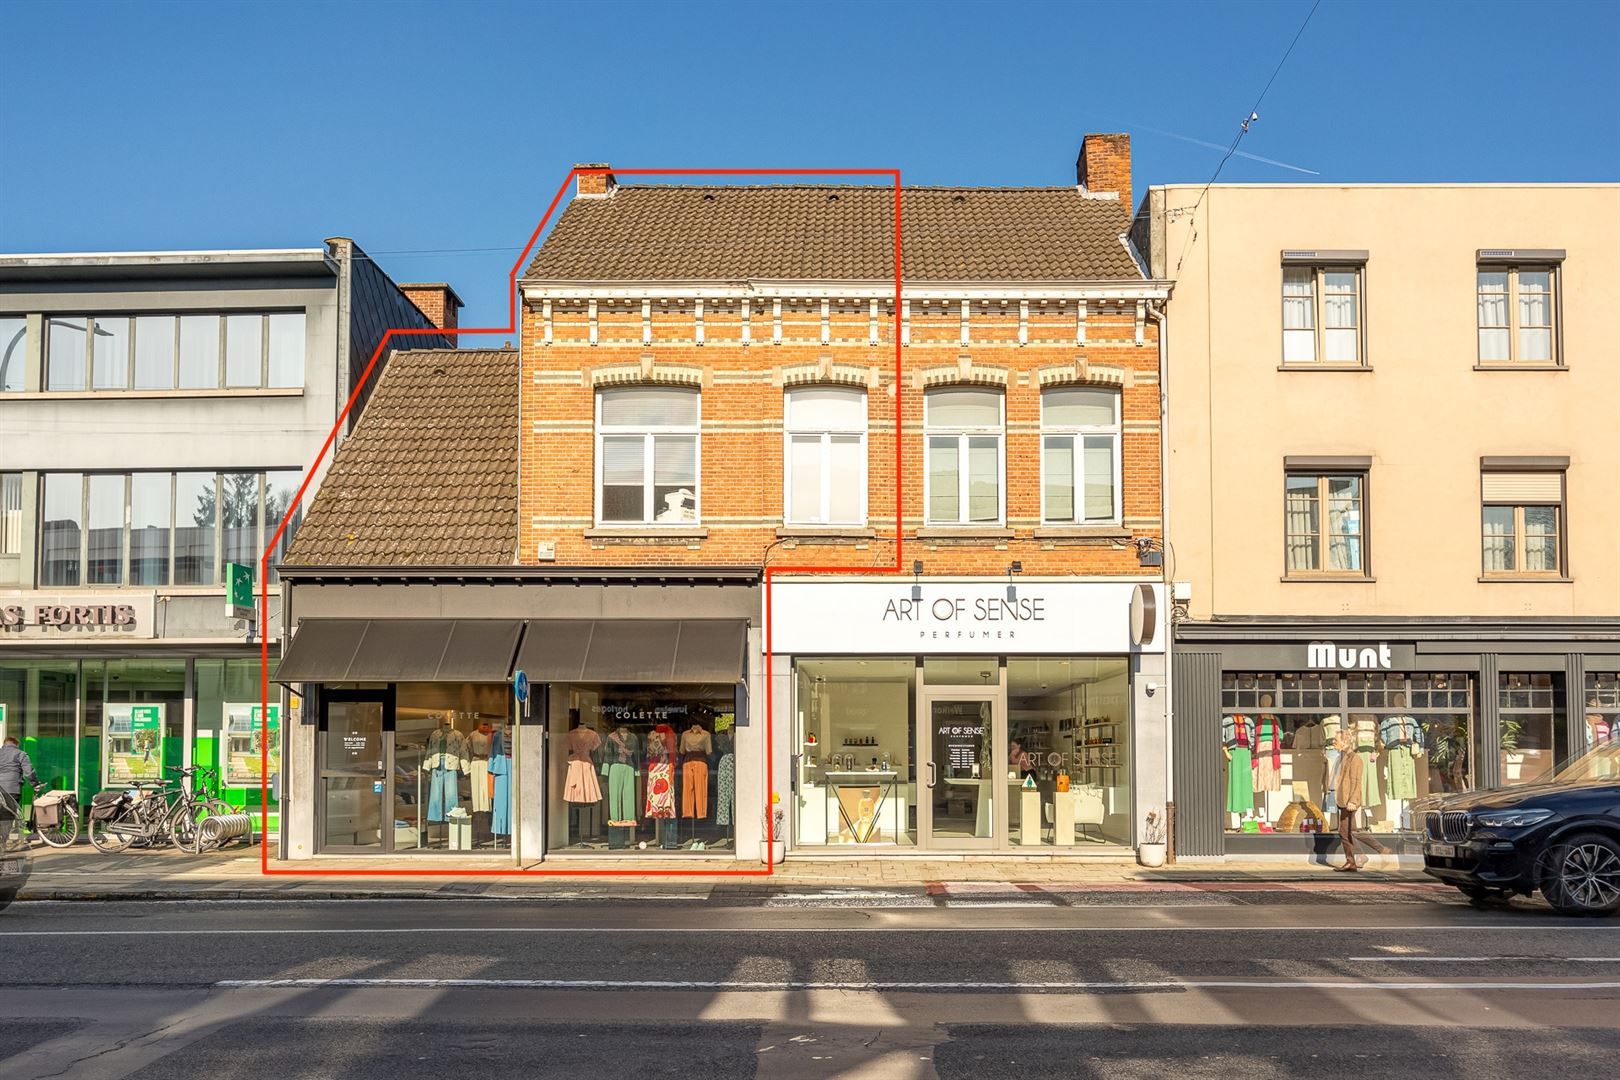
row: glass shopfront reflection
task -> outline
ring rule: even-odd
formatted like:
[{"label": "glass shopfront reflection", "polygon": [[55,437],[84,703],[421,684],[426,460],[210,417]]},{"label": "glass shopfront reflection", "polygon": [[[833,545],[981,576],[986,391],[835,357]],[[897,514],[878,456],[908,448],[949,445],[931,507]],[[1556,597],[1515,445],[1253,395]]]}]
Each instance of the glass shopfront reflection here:
[{"label": "glass shopfront reflection", "polygon": [[802,846],[884,843],[941,850],[988,850],[1130,842],[1132,826],[1130,676],[1125,657],[945,657],[800,658],[795,661],[795,843]]}]

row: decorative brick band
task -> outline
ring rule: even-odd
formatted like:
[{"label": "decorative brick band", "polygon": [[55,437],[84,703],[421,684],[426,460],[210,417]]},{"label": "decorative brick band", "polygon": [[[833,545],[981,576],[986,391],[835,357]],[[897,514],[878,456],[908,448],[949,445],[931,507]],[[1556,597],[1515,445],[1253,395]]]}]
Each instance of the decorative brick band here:
[{"label": "decorative brick band", "polygon": [[816,363],[789,365],[776,369],[776,381],[779,386],[788,387],[820,383],[830,383],[872,389],[878,386],[878,370],[874,367],[868,367],[833,362],[830,355],[822,355]]},{"label": "decorative brick band", "polygon": [[696,366],[668,364],[655,361],[651,354],[644,354],[638,364],[617,364],[594,368],[591,372],[592,387],[646,382],[684,386],[701,387],[703,383],[704,369]]},{"label": "decorative brick band", "polygon": [[916,377],[916,387],[924,389],[953,384],[992,386],[1004,389],[1008,386],[1009,374],[1007,368],[975,363],[969,354],[962,353],[955,366],[937,366],[918,370]]},{"label": "decorative brick band", "polygon": [[1042,388],[1065,385],[1086,384],[1123,388],[1127,383],[1129,372],[1123,367],[1087,363],[1085,359],[1077,357],[1073,363],[1043,367],[1037,371],[1039,384]]}]

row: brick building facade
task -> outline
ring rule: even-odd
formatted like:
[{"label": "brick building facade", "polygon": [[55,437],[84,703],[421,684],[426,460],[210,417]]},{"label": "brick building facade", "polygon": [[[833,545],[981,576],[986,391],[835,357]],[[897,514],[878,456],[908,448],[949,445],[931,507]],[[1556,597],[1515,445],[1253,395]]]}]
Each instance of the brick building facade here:
[{"label": "brick building facade", "polygon": [[[768,567],[776,584],[750,621],[735,711],[678,699],[698,727],[732,732],[735,806],[787,805],[781,828],[798,848],[867,843],[940,850],[1135,842],[1140,813],[1164,803],[1160,678],[1161,412],[1157,311],[1169,288],[1146,277],[1126,239],[1131,194],[1128,136],[1087,136],[1070,186],[1046,188],[903,188],[900,198],[904,283],[896,303],[893,187],[819,184],[620,184],[606,164],[578,166],[576,194],[523,277],[518,561],[564,590],[606,574],[622,587],[602,610],[628,622],[590,626],[591,648],[673,615],[666,592],[758,585]],[[621,699],[654,709],[658,690],[614,683],[587,659],[552,697],[552,742],[582,727],[608,729]],[[589,848],[599,823],[553,792],[553,849]],[[716,840],[699,825],[684,834],[685,805],[672,842],[662,824],[650,838],[657,847],[710,848]],[[747,857],[762,827],[753,809],[720,842]],[[767,746],[758,716],[769,701],[777,745]]]}]

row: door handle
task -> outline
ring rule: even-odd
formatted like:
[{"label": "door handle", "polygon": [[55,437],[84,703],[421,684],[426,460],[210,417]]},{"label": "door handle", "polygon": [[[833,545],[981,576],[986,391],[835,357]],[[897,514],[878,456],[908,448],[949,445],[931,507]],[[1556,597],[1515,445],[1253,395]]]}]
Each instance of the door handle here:
[{"label": "door handle", "polygon": [[929,774],[928,787],[932,789],[936,786],[937,780],[937,774],[936,763],[930,760],[928,763]]}]

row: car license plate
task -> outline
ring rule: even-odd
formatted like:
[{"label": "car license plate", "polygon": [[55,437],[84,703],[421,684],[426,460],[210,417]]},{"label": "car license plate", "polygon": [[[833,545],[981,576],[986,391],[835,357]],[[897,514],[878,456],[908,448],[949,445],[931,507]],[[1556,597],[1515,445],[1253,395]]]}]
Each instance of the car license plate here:
[{"label": "car license plate", "polygon": [[1455,845],[1434,843],[1427,846],[1426,853],[1431,856],[1439,858],[1457,858],[1458,850]]},{"label": "car license plate", "polygon": [[20,876],[23,872],[24,868],[23,860],[15,859],[8,860],[0,860],[0,877]]}]

